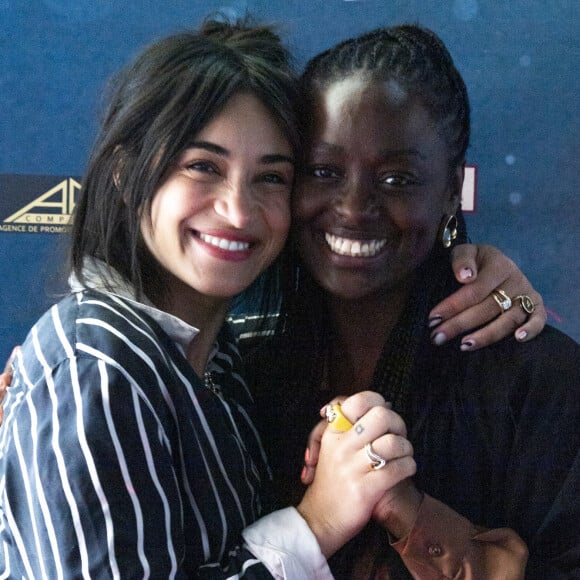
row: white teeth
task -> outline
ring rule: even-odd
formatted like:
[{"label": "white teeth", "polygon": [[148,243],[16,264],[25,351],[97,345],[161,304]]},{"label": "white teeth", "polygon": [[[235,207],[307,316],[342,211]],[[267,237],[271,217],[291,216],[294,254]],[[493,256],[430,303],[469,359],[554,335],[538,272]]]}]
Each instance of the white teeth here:
[{"label": "white teeth", "polygon": [[376,255],[386,244],[386,239],[377,240],[370,240],[362,242],[357,240],[339,237],[328,233],[325,233],[325,238],[328,245],[332,252],[342,255],[346,255],[356,257],[371,257]]},{"label": "white teeth", "polygon": [[199,236],[204,242],[217,247],[224,250],[233,251],[242,251],[246,250],[250,247],[250,243],[244,242],[234,241],[205,234],[201,233],[200,232]]}]

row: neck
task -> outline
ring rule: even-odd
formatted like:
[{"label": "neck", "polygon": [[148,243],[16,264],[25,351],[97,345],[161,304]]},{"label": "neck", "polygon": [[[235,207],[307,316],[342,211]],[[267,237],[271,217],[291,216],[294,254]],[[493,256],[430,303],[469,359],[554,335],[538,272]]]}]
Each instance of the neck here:
[{"label": "neck", "polygon": [[207,296],[193,291],[178,296],[174,293],[170,296],[166,297],[158,307],[188,323],[198,329],[198,333],[186,349],[186,357],[198,376],[203,377],[211,350],[228,312],[231,300],[223,298]]},{"label": "neck", "polygon": [[368,389],[372,386],[372,380],[379,359],[392,330],[402,314],[407,298],[407,287],[389,293],[358,300],[350,300],[333,297],[328,301],[333,334],[333,338],[330,348],[328,363],[328,380],[333,393],[346,395]]}]

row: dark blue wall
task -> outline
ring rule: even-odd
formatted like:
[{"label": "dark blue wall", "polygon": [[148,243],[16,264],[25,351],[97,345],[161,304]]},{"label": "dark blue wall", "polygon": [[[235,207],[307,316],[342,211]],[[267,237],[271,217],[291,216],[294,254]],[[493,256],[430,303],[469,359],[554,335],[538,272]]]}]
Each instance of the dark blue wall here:
[{"label": "dark blue wall", "polygon": [[[300,64],[312,55],[339,40],[382,24],[414,21],[436,30],[448,45],[467,82],[473,106],[473,138],[468,160],[478,166],[477,211],[467,218],[473,240],[497,245],[520,265],[543,294],[551,313],[550,322],[580,340],[579,286],[580,210],[578,204],[580,136],[579,118],[580,4],[577,0],[479,1],[475,0],[279,0],[219,2],[195,0],[142,1],[84,0],[0,0],[0,174],[79,176],[83,171],[86,156],[94,135],[100,92],[107,78],[145,44],[168,33],[196,24],[213,8],[240,15],[248,11],[265,20],[279,22]],[[0,286],[0,362],[4,359],[13,343],[21,341],[32,322],[53,298],[52,292],[59,287],[52,279],[62,259],[56,250],[62,235],[0,232],[0,254],[3,282]],[[13,201],[14,192],[0,188],[0,201],[26,204],[35,197]]]}]

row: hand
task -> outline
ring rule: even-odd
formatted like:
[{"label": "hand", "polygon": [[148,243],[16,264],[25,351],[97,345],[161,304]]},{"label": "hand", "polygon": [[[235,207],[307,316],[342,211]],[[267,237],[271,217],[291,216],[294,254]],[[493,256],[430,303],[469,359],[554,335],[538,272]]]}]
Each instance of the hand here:
[{"label": "hand", "polygon": [[8,360],[7,361],[3,371],[0,375],[0,425],[2,424],[4,416],[4,410],[2,406],[2,402],[5,396],[7,387],[11,384],[13,372],[12,364],[14,361],[17,353],[19,349],[18,345],[13,350]]},{"label": "hand", "polygon": [[[388,489],[415,473],[416,466],[412,456],[412,447],[406,436],[406,427],[401,417],[388,408],[380,394],[366,391],[352,396],[345,400],[342,406],[343,413],[355,425],[347,432],[338,432],[330,425],[316,427],[311,442],[320,440],[319,449],[314,445],[312,449],[312,458],[316,469],[311,484],[297,509],[308,523],[318,540],[323,553],[327,558],[360,531],[369,520],[377,503]],[[367,443],[371,443],[374,452],[389,460],[384,469],[372,470],[364,448]]]},{"label": "hand", "polygon": [[[461,349],[472,351],[494,343],[513,332],[516,339],[522,342],[530,340],[539,334],[546,324],[547,316],[541,295],[535,291],[528,280],[514,262],[493,246],[462,244],[454,248],[452,256],[452,266],[456,279],[464,286],[436,306],[429,314],[430,324],[433,328],[432,339],[435,344],[441,344],[462,333],[487,323],[484,327],[463,337]],[[501,314],[498,305],[490,294],[497,288],[503,289],[514,302],[512,308]],[[535,306],[534,314],[528,315],[514,298],[519,295],[529,295]]]}]

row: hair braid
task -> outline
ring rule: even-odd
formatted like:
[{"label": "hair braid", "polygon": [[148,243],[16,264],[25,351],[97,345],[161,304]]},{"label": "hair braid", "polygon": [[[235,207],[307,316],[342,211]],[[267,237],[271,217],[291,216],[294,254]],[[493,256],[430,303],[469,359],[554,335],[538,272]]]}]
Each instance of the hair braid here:
[{"label": "hair braid", "polygon": [[426,107],[448,146],[450,168],[464,162],[470,134],[470,111],[466,87],[448,51],[436,34],[429,30],[415,25],[403,25],[387,28],[379,28],[356,38],[349,39],[322,53],[310,61],[303,73],[301,87],[305,97],[304,106],[306,111],[309,107],[315,92],[349,76],[363,74],[374,80],[395,80],[407,91],[422,98]]}]

